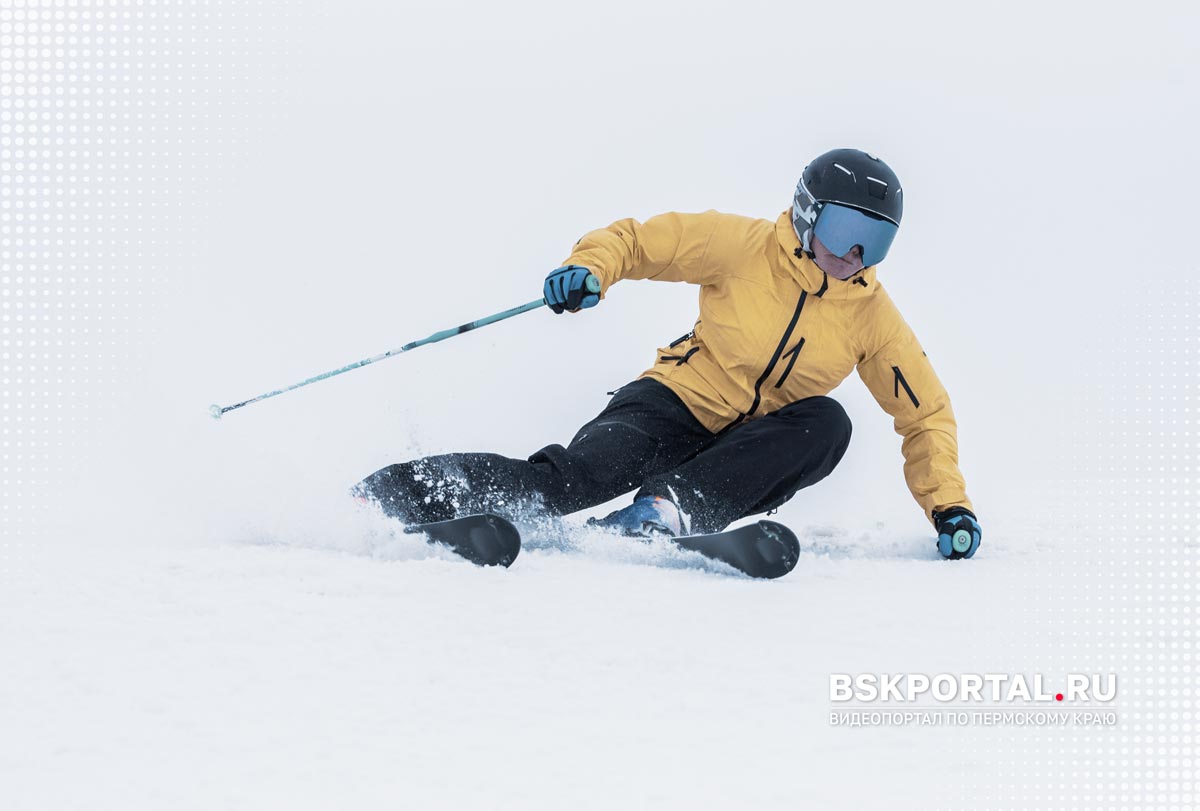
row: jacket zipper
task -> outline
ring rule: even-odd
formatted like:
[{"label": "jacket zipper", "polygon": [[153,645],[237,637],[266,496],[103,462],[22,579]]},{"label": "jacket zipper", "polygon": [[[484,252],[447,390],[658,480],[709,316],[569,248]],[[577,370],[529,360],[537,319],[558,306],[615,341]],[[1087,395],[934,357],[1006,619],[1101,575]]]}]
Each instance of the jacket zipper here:
[{"label": "jacket zipper", "polygon": [[788,325],[768,364],[755,383],[754,398],[750,407],[746,412],[742,413],[723,430],[728,430],[737,425],[756,412],[761,403],[761,387],[770,376],[778,362],[792,335],[802,311],[807,298],[807,291],[802,290],[796,308]]},{"label": "jacket zipper", "polygon": [[673,348],[686,341],[694,337],[695,333],[695,329],[673,341],[669,344],[668,348]]},{"label": "jacket zipper", "polygon": [[893,371],[895,376],[894,381],[894,397],[899,399],[899,392],[901,385],[915,407],[919,408],[920,404],[918,400],[898,366],[892,366]]},{"label": "jacket zipper", "polygon": [[773,388],[780,389],[789,376],[804,345],[806,339],[802,336],[799,340],[794,348],[787,353],[789,360],[782,374]]}]

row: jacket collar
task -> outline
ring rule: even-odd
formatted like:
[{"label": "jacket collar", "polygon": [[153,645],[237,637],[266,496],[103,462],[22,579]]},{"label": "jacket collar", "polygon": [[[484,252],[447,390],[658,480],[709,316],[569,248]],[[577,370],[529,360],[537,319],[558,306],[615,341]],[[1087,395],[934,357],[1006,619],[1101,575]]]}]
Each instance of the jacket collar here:
[{"label": "jacket collar", "polygon": [[878,286],[876,282],[876,266],[867,267],[846,280],[839,280],[829,276],[817,266],[813,260],[800,251],[801,243],[794,230],[790,208],[780,215],[775,224],[775,232],[783,256],[780,266],[791,271],[792,275],[808,293],[825,299],[842,300],[867,297],[873,294]]}]

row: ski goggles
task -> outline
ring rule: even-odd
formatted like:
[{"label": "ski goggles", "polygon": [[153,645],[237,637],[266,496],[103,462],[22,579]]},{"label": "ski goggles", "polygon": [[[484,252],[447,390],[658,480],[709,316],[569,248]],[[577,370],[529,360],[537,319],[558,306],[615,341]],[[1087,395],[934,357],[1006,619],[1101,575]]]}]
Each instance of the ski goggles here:
[{"label": "ski goggles", "polygon": [[898,226],[890,221],[863,212],[857,209],[833,203],[825,203],[821,207],[812,230],[823,245],[838,257],[843,257],[856,245],[861,246],[863,253],[862,259],[864,267],[874,266],[885,258],[898,230]]}]

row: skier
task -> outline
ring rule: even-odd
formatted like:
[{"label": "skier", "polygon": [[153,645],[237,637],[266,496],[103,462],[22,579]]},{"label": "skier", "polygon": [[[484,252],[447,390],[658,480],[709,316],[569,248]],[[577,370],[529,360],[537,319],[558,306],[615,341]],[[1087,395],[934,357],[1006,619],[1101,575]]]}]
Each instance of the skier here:
[{"label": "skier", "polygon": [[852,148],[822,153],[805,167],[790,208],[774,222],[715,212],[662,214],[641,223],[629,218],[584,235],[565,262],[545,278],[543,297],[556,314],[595,307],[614,283],[628,278],[699,284],[699,317],[691,331],[659,350],[653,367],[615,392],[606,409],[579,430],[568,446],[551,444],[523,460],[487,453],[460,453],[427,457],[386,467],[359,483],[356,491],[407,523],[439,521],[483,510],[520,515],[531,509],[561,515],[592,507],[638,488],[633,503],[594,523],[628,535],[718,532],[736,519],[777,509],[797,492],[827,477],[841,460],[851,436],[851,422],[841,406],[826,395],[856,369],[903,439],[904,472],[910,491],[938,532],[937,549],[946,558],[971,558],[982,538],[958,465],[956,424],[948,396],[919,343],[876,277],[876,266],[887,254],[902,218],[902,190],[896,174],[878,157]]}]

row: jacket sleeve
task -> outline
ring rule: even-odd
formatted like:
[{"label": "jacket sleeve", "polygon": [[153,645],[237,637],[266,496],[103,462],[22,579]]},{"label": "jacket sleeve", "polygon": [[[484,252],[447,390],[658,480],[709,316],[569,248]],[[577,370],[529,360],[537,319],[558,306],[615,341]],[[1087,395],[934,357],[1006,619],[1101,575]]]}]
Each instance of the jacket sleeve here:
[{"label": "jacket sleeve", "polygon": [[909,327],[892,306],[888,314],[894,321],[889,337],[871,354],[858,362],[858,372],[880,406],[893,417],[895,430],[903,437],[904,474],[910,491],[932,523],[932,513],[955,505],[972,509],[958,463],[957,427],[948,394],[936,375],[928,358]]},{"label": "jacket sleeve", "polygon": [[707,260],[709,243],[723,216],[714,210],[698,214],[668,213],[652,217],[643,224],[632,218],[620,220],[604,228],[587,233],[578,242],[564,264],[574,264],[589,268],[602,282],[602,297],[611,285],[622,279],[647,279],[704,284],[714,283],[720,277],[720,268]]}]

